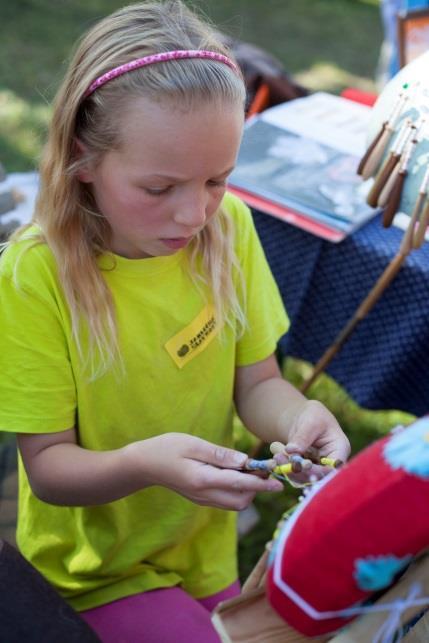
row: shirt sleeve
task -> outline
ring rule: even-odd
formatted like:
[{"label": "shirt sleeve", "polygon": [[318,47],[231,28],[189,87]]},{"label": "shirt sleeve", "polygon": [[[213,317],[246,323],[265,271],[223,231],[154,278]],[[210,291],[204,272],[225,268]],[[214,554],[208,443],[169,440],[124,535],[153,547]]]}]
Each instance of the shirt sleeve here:
[{"label": "shirt sleeve", "polygon": [[244,305],[247,321],[247,327],[244,333],[237,343],[236,352],[236,366],[245,366],[265,359],[275,351],[278,341],[287,331],[289,327],[289,322],[279,290],[270,269],[254,225],[250,210],[238,198],[229,196],[228,205],[232,209],[236,224],[236,249],[244,276],[246,293]]},{"label": "shirt sleeve", "polygon": [[43,283],[49,273],[44,265],[45,277],[38,264],[31,261],[31,250],[22,254],[18,280],[4,269],[0,272],[0,354],[2,358],[0,377],[0,431],[37,433],[54,432],[72,428],[75,423],[76,392],[69,356],[61,303],[55,295],[55,289]]}]

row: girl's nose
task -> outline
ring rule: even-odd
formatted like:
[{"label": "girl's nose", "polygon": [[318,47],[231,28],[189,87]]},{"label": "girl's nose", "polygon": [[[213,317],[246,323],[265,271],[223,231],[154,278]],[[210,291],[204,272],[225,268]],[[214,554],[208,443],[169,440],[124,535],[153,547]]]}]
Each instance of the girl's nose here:
[{"label": "girl's nose", "polygon": [[187,198],[182,200],[177,204],[177,208],[175,211],[174,219],[176,223],[192,228],[200,228],[206,221],[206,210],[208,205],[206,196],[202,194],[196,194],[194,193]]}]

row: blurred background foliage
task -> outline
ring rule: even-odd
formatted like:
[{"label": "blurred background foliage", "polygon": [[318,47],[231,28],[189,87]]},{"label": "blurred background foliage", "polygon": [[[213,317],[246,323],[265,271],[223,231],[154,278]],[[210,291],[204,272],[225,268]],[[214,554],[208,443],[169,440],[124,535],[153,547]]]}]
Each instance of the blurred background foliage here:
[{"label": "blurred background foliage", "polygon": [[[379,2],[374,0],[195,0],[187,3],[200,10],[216,24],[220,30],[238,39],[258,45],[278,58],[292,77],[310,90],[322,90],[338,93],[348,85],[375,92],[375,79],[382,36]],[[34,170],[36,166],[50,113],[49,105],[63,75],[72,45],[79,36],[98,19],[126,3],[117,0],[0,0],[0,160],[8,172]],[[412,417],[393,410],[372,412],[359,408],[336,383],[323,374],[308,392],[309,397],[320,399],[332,410],[351,439],[354,453],[398,424],[410,422]],[[248,574],[270,538],[283,511],[297,501],[299,491],[288,487],[283,494],[264,495],[254,502],[260,517],[259,522],[240,542],[240,562],[242,579]],[[298,386],[309,374],[311,366],[288,358],[284,365],[284,374]],[[239,441],[244,449],[251,447],[247,435],[237,426]]]},{"label": "blurred background foliage", "polygon": [[[349,85],[371,90],[382,37],[378,0],[189,0],[188,4],[200,10],[223,31],[239,39],[253,43],[272,53],[283,63],[285,70],[308,88],[337,92]],[[78,37],[98,19],[126,3],[115,0],[0,0],[0,159],[9,171],[33,169],[36,164],[49,114],[49,104],[60,82],[72,46]]]}]

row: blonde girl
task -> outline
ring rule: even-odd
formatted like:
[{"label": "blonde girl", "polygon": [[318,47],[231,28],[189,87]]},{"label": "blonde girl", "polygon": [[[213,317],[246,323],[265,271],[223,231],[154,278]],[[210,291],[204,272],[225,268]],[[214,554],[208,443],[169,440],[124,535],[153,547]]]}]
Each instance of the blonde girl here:
[{"label": "blonde girl", "polygon": [[297,452],[311,445],[327,457],[346,459],[349,444],[333,416],[320,403],[306,399],[281,377],[274,355],[276,343],[289,324],[246,206],[226,192],[227,177],[234,167],[242,133],[245,90],[240,69],[207,25],[178,0],[132,4],[99,21],[80,42],[56,99],[49,135],[40,170],[40,191],[32,225],[17,232],[2,257],[0,272],[0,349],[3,359],[0,377],[0,430],[16,432],[21,456],[18,543],[24,555],[85,619],[104,642],[219,641],[209,616],[218,601],[237,593],[236,512],[248,506],[257,492],[281,490],[280,482],[247,474],[242,469],[247,455],[232,448],[233,406],[247,427],[265,441],[280,440]]}]

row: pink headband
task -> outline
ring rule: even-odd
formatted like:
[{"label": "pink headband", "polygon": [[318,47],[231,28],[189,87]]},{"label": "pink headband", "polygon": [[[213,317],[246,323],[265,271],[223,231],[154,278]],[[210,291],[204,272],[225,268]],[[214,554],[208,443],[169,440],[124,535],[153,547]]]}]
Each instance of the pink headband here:
[{"label": "pink headband", "polygon": [[234,62],[226,56],[220,53],[204,50],[174,50],[150,55],[140,58],[134,60],[119,66],[107,72],[100,76],[92,82],[84,94],[84,98],[88,97],[97,89],[113,79],[135,69],[155,63],[181,59],[196,58],[215,60],[223,63],[227,65],[237,73],[239,73],[238,69]]}]

